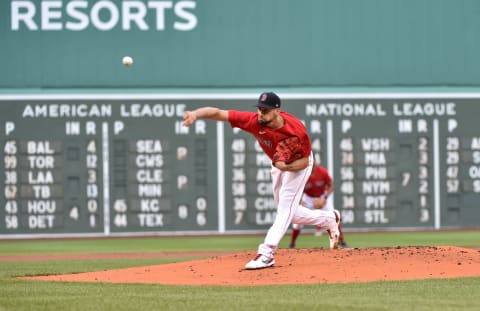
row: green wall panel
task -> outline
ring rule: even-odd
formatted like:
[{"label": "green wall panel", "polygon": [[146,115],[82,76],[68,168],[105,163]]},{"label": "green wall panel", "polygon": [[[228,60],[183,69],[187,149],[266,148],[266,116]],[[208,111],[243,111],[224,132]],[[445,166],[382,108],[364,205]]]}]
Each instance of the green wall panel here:
[{"label": "green wall panel", "polygon": [[[362,0],[303,0],[299,1],[281,0],[236,1],[230,0],[177,1],[145,0],[120,1],[116,0],[93,1],[28,0],[22,1],[0,1],[0,56],[3,62],[0,87],[13,88],[178,87],[319,86],[480,86],[480,18],[480,2],[473,0]],[[143,8],[145,12],[139,23],[131,22],[129,30],[121,23]],[[125,55],[131,55],[136,62],[129,70],[122,66],[120,60]],[[67,30],[68,23],[79,25],[79,13],[87,22],[82,30]],[[109,29],[101,30],[94,25],[106,25],[112,17],[118,11],[118,22]],[[77,9],[75,16],[70,13],[69,4],[78,6],[86,2],[86,7]],[[130,15],[123,13],[122,6],[127,4],[135,6]],[[159,12],[147,6],[169,5],[173,6]],[[31,7],[32,18],[25,18],[27,9]],[[44,29],[49,25],[57,26],[59,30]],[[38,26],[37,30],[28,29],[32,23]],[[182,30],[176,28],[176,23],[188,29]],[[24,17],[17,22],[19,14]],[[157,22],[165,27],[157,27]]]}]

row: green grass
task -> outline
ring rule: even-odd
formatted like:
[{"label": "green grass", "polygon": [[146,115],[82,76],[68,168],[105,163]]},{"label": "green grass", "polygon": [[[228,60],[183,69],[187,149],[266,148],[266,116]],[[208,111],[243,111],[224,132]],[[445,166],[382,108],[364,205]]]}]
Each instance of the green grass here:
[{"label": "green grass", "polygon": [[[185,258],[171,258],[167,259],[150,258],[146,259],[98,260],[72,260],[0,262],[0,310],[191,310],[410,310],[480,310],[480,277],[411,281],[373,282],[369,283],[265,286],[255,287],[175,286],[138,284],[70,283],[22,280],[14,277],[24,275],[71,273],[157,264],[183,260]],[[110,253],[172,251],[205,251],[225,250],[238,251],[255,249],[264,236],[223,237],[177,237],[70,240],[0,241],[0,255],[27,254],[56,254],[93,252]],[[447,232],[369,233],[346,233],[347,242],[354,247],[367,247],[429,245],[480,246],[480,231],[454,231]],[[327,247],[327,237],[316,238],[309,232],[301,235],[297,243],[297,247]],[[281,242],[281,247],[288,245],[288,235]]]},{"label": "green grass", "polygon": [[153,252],[166,251],[197,251],[214,250],[218,251],[223,250],[248,250],[260,242],[261,237],[257,236],[233,237],[166,237],[144,238],[124,238],[102,239],[95,240],[87,239],[59,240],[42,240],[8,241],[0,242],[0,254],[53,254],[80,253],[92,252],[95,253]]},{"label": "green grass", "polygon": [[[357,233],[353,234],[345,233],[345,238],[350,247],[381,247],[404,246],[414,246],[418,245],[433,246],[447,245],[464,246],[480,246],[480,231],[428,231],[426,232],[404,232],[400,233],[394,232],[370,233]],[[296,247],[315,247],[317,246],[328,247],[328,240],[326,236],[318,237],[314,237],[312,233],[301,234],[297,240]],[[288,246],[288,235],[283,238],[281,246]]]},{"label": "green grass", "polygon": [[[125,238],[100,239],[40,240],[26,240],[0,241],[0,255],[13,254],[53,254],[86,253],[90,252],[97,253],[151,252],[166,251],[210,251],[233,250],[252,250],[262,241],[263,235],[253,236],[249,236],[181,237]],[[428,231],[426,232],[407,232],[397,233],[393,232],[375,233],[357,233],[353,234],[345,233],[346,240],[351,247],[371,247],[394,246],[425,245],[446,245],[469,246],[480,246],[480,231]],[[314,237],[311,230],[301,234],[297,241],[297,246],[302,248],[321,247],[328,247],[328,241],[326,236]],[[287,247],[289,240],[288,233],[281,242],[280,247]]]}]

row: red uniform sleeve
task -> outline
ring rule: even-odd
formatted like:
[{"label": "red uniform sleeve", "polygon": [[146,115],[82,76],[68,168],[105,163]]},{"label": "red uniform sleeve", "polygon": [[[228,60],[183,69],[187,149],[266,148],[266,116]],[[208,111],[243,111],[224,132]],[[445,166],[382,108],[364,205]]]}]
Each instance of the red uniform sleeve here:
[{"label": "red uniform sleeve", "polygon": [[256,124],[256,114],[252,112],[247,112],[232,110],[228,110],[229,116],[229,122],[233,128],[236,127],[240,128],[247,131],[248,132],[250,132],[255,128]]}]

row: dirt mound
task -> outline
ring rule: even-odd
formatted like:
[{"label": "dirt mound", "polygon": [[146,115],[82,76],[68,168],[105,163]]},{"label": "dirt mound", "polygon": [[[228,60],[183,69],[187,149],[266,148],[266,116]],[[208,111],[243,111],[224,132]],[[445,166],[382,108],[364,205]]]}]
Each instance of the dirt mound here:
[{"label": "dirt mound", "polygon": [[245,270],[243,265],[255,255],[254,251],[220,255],[205,259],[185,262],[77,274],[31,277],[27,279],[79,282],[145,283],[180,285],[204,285],[237,286],[326,283],[358,282],[436,278],[447,278],[473,276],[480,276],[480,250],[448,246],[444,247],[413,247],[344,249],[338,250],[316,249],[279,249],[275,257],[276,263],[274,267],[260,270]]}]

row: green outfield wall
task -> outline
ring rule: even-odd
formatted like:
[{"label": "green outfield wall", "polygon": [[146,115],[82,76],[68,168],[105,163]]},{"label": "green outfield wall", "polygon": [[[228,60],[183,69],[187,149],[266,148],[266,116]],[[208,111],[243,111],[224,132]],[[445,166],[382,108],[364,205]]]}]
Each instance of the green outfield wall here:
[{"label": "green outfield wall", "polygon": [[[270,177],[271,163],[252,136],[219,122],[200,120],[188,128],[182,126],[183,111],[206,105],[250,110],[257,97],[257,93],[227,94],[119,94],[8,95],[0,96],[0,155],[3,165],[0,177],[0,237],[13,237],[91,235],[211,234],[264,232],[272,225],[276,212]],[[343,228],[347,230],[437,230],[480,226],[480,135],[478,124],[480,94],[452,93],[435,93],[281,94],[284,110],[292,112],[303,120],[311,138],[315,160],[329,169],[334,180],[334,205],[342,215]]]},{"label": "green outfield wall", "polygon": [[[151,0],[88,0],[6,0],[0,2],[0,58],[2,62],[0,88],[60,88],[215,87],[326,86],[480,86],[480,2],[475,0],[365,0],[361,1],[349,0],[269,0],[245,1],[223,0],[173,1]],[[121,66],[121,57],[131,55],[136,63],[127,70]]]}]

